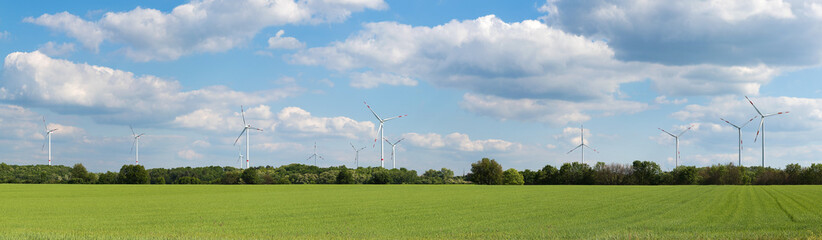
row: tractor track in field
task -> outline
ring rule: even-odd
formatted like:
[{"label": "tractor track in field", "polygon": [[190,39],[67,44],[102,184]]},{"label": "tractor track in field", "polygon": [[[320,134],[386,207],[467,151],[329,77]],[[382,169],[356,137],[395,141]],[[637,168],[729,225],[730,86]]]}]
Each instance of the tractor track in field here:
[{"label": "tractor track in field", "polygon": [[787,210],[782,204],[773,194],[770,190],[766,189],[763,190],[777,203],[777,204],[781,211],[787,215],[792,222],[797,222],[794,216],[790,213]]}]

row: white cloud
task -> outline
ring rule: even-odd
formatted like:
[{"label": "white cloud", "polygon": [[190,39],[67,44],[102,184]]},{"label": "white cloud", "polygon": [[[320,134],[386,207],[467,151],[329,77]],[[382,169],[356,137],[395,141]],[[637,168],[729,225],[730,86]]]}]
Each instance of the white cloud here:
[{"label": "white cloud", "polygon": [[67,55],[75,50],[74,48],[74,44],[72,43],[67,43],[59,44],[59,45],[51,41],[47,42],[47,43],[40,46],[37,51],[50,56],[63,56]]},{"label": "white cloud", "polygon": [[[766,118],[768,131],[808,131],[822,128],[822,99],[810,98],[782,97],[751,97],[751,99],[763,114],[782,112],[787,111],[791,113]],[[730,121],[735,124],[741,124],[758,114],[745,98],[736,96],[714,97],[707,105],[690,104],[683,109],[672,114],[674,118],[685,121],[720,122],[719,118],[723,118]],[[755,120],[751,125],[758,125],[759,120]]]},{"label": "white cloud", "polygon": [[272,49],[297,49],[305,47],[305,44],[293,37],[282,37],[284,30],[279,30],[274,37],[270,37],[268,40],[268,47]]},{"label": "white cloud", "polygon": [[264,151],[272,152],[276,152],[284,150],[288,150],[292,151],[296,150],[300,150],[304,149],[304,146],[298,143],[286,142],[282,142],[278,143],[265,143],[257,145],[253,145],[256,147],[254,148],[260,148],[266,150]]},{"label": "white cloud", "polygon": [[814,4],[803,1],[761,0],[742,0],[678,1],[670,2],[635,0],[607,1],[553,1],[547,1],[542,8],[557,10],[544,18],[547,24],[560,28],[570,33],[579,34],[596,39],[607,39],[610,46],[615,50],[617,59],[629,61],[655,62],[668,65],[685,65],[714,64],[726,66],[749,66],[759,64],[771,66],[807,66],[820,64],[822,57],[822,45],[818,40],[822,34],[822,29],[818,28],[821,18],[815,18]]},{"label": "white cloud", "polygon": [[687,98],[669,100],[666,96],[662,95],[657,97],[656,97],[654,101],[655,104],[675,104],[677,105],[687,103]]},{"label": "white cloud", "polygon": [[334,136],[343,137],[351,139],[358,139],[370,136],[374,130],[374,123],[366,121],[359,122],[347,117],[313,117],[309,112],[297,107],[286,107],[277,114],[277,119],[276,127],[278,131],[290,133],[298,137],[321,136]]},{"label": "white cloud", "polygon": [[2,31],[1,33],[0,31],[0,39],[4,39],[8,37],[9,35],[10,37],[10,33],[6,31]]},{"label": "white cloud", "polygon": [[578,102],[559,100],[537,99],[507,99],[495,96],[481,95],[466,93],[460,105],[463,109],[479,114],[493,117],[504,120],[530,121],[545,122],[558,126],[573,123],[585,122],[591,119],[591,115],[584,112],[593,112],[603,116],[608,116],[618,114],[630,114],[642,111],[648,108],[648,104],[636,102],[620,100],[608,99],[600,101]]},{"label": "white cloud", "polygon": [[393,74],[387,73],[382,73],[364,72],[362,73],[352,73],[350,77],[351,79],[350,86],[357,88],[374,88],[381,84],[396,86],[416,86],[418,82],[415,80],[405,76],[401,76]]},{"label": "white cloud", "polygon": [[[561,140],[567,143],[571,146],[576,146],[580,144],[581,139],[580,132],[580,128],[574,127],[567,127],[563,129],[562,133],[553,136],[556,139]],[[590,144],[588,140],[592,135],[589,129],[584,129],[583,133],[585,138],[586,138],[584,142],[587,146]]]},{"label": "white cloud", "polygon": [[48,27],[57,31],[65,32],[69,36],[76,39],[88,48],[97,51],[101,43],[105,41],[123,44],[123,50],[126,56],[138,61],[165,60],[173,60],[188,54],[204,52],[222,52],[246,43],[264,28],[289,24],[336,22],[344,21],[354,12],[359,12],[368,9],[384,9],[388,6],[381,0],[347,1],[322,0],[312,1],[274,0],[248,0],[242,1],[213,0],[209,1],[195,1],[175,7],[171,12],[166,13],[158,10],[138,7],[128,12],[107,12],[98,21],[88,21],[66,12],[54,14],[44,14],[36,18],[28,17],[24,21]]},{"label": "white cloud", "polygon": [[471,140],[467,134],[455,132],[444,136],[434,133],[421,134],[415,133],[406,133],[402,135],[411,145],[419,147],[432,149],[447,148],[455,150],[467,152],[484,151],[498,151],[496,152],[515,151],[523,148],[522,144],[510,142],[503,140],[497,139]]},{"label": "white cloud", "polygon": [[178,152],[177,153],[178,157],[188,160],[195,160],[202,159],[203,157],[203,155],[194,151],[194,150],[189,149],[185,149]]},{"label": "white cloud", "polygon": [[[293,64],[318,65],[331,69],[350,73],[352,80],[351,85],[358,87],[376,87],[383,81],[397,77],[408,80],[417,79],[429,82],[436,86],[464,89],[470,91],[469,97],[487,96],[499,99],[533,101],[532,106],[549,107],[539,102],[552,100],[578,103],[584,105],[588,102],[629,103],[612,100],[621,94],[619,85],[650,79],[654,88],[663,94],[674,96],[733,94],[757,94],[760,86],[780,73],[780,69],[762,64],[721,66],[708,64],[668,65],[645,62],[621,61],[615,57],[618,53],[605,41],[600,41],[595,38],[573,34],[535,20],[507,23],[492,14],[472,20],[454,21],[432,27],[406,25],[393,22],[366,23],[363,30],[340,42],[333,42],[327,46],[305,49],[290,56]],[[589,114],[582,111],[563,111],[559,120],[549,114],[540,114],[527,119],[560,122],[586,120]],[[363,78],[360,72],[364,72],[377,78]],[[637,109],[636,103],[621,108]],[[515,114],[501,118],[519,116]]]},{"label": "white cloud", "polygon": [[[32,106],[45,107],[58,112],[88,114],[100,122],[117,122],[132,121],[136,118],[156,122],[169,122],[182,111],[186,109],[208,109],[232,107],[243,103],[256,104],[280,99],[301,93],[304,89],[292,84],[278,89],[262,90],[250,93],[234,91],[222,86],[213,86],[190,91],[182,91],[179,83],[149,75],[137,76],[133,73],[100,66],[74,63],[66,60],[54,59],[37,51],[29,53],[17,52],[6,55],[4,66],[4,81],[0,87],[0,98],[7,101],[25,103]],[[207,110],[203,110],[198,117],[207,117]]]}]

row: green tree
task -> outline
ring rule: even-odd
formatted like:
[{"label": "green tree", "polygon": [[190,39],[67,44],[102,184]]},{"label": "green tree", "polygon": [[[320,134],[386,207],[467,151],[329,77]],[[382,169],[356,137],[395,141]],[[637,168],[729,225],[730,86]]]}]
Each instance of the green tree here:
[{"label": "green tree", "polygon": [[348,170],[341,170],[337,176],[336,181],[337,184],[350,184],[354,183],[354,180],[352,172]]},{"label": "green tree", "polygon": [[556,184],[560,183],[559,178],[559,170],[555,167],[550,165],[546,165],[539,171],[538,172],[538,184],[546,185],[551,184]]},{"label": "green tree", "polygon": [[471,165],[472,167],[471,181],[476,184],[493,185],[498,185],[503,183],[503,173],[502,166],[493,159],[483,158],[483,159]]},{"label": "green tree", "polygon": [[574,162],[572,163],[564,163],[561,167],[559,171],[559,178],[561,183],[566,184],[594,184],[593,170],[585,163]]},{"label": "green tree", "polygon": [[510,168],[503,173],[503,184],[508,185],[523,185],[524,183],[523,175],[520,174],[516,169],[512,168]]},{"label": "green tree", "polygon": [[691,185],[699,183],[699,175],[697,174],[697,170],[695,166],[679,166],[672,171],[673,183],[671,184],[684,185]]},{"label": "green tree", "polygon": [[239,184],[241,179],[242,172],[238,170],[230,170],[232,171],[225,172],[220,182],[223,184]]},{"label": "green tree", "polygon": [[142,165],[123,165],[118,176],[118,183],[123,184],[150,184],[148,173]]},{"label": "green tree", "polygon": [[383,168],[380,167],[371,172],[371,176],[370,183],[375,184],[386,184],[390,183],[391,179],[391,177],[388,171]]},{"label": "green tree", "polygon": [[86,169],[82,164],[78,163],[72,167],[70,174],[71,176],[71,181],[69,182],[76,183],[92,183],[90,175]]},{"label": "green tree", "polygon": [[261,179],[256,168],[246,168],[242,173],[241,177],[244,183],[249,184],[259,184],[261,181]]},{"label": "green tree", "polygon": [[118,184],[119,174],[120,173],[116,172],[106,171],[108,172],[99,174],[98,179],[96,183],[101,184]]},{"label": "green tree", "polygon": [[660,168],[656,163],[648,161],[641,161],[637,160],[633,162],[632,167],[633,172],[632,175],[635,184],[644,185],[657,185],[660,181],[660,177],[662,172]]}]

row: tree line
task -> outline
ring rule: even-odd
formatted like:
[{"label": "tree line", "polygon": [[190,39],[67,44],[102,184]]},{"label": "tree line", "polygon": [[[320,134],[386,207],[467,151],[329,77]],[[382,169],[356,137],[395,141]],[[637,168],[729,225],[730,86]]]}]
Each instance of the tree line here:
[{"label": "tree line", "polygon": [[564,163],[558,168],[548,164],[541,169],[520,171],[510,168],[504,171],[501,165],[493,159],[485,158],[471,165],[471,172],[464,176],[455,176],[452,170],[445,168],[438,170],[430,169],[419,175],[415,170],[374,167],[362,167],[351,169],[344,166],[322,168],[315,166],[299,164],[291,164],[278,167],[265,166],[242,169],[215,166],[203,167],[156,168],[146,169],[141,165],[124,165],[118,172],[90,173],[82,164],[76,164],[72,167],[39,165],[10,165],[0,162],[0,183],[107,184],[463,184],[468,183],[490,185],[628,185],[766,185],[793,184],[822,184],[822,164],[813,164],[807,168],[796,164],[789,164],[783,169],[764,167],[748,167],[736,166],[731,163],[703,167],[680,166],[670,171],[662,171],[658,164],[650,161],[635,161],[630,164],[606,163],[598,162],[592,167],[587,164],[578,162]]}]

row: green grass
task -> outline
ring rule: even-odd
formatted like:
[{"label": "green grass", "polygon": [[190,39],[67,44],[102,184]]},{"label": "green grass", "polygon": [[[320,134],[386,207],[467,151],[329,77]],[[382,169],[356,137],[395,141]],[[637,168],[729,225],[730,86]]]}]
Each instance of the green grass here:
[{"label": "green grass", "polygon": [[0,189],[0,239],[253,239],[326,239],[333,238],[356,239],[451,239],[474,238],[517,239],[576,238],[595,239],[651,238],[666,239],[677,238],[728,239],[819,238],[822,234],[822,186],[484,186],[462,185],[191,185],[17,185],[1,184]]}]

